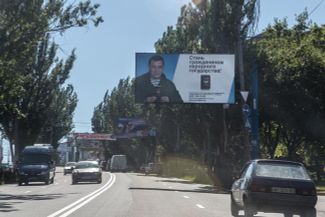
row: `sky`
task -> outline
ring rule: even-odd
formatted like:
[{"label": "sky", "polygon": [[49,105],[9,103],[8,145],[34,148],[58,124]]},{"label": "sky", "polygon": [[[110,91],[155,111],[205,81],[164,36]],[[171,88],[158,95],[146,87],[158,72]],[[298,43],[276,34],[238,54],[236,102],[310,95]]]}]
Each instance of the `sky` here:
[{"label": "sky", "polygon": [[[111,90],[117,85],[119,80],[128,76],[134,77],[135,71],[135,52],[154,52],[154,43],[160,38],[168,26],[175,25],[180,14],[180,8],[185,4],[189,3],[189,0],[143,0],[139,1],[129,0],[92,0],[92,2],[101,4],[98,14],[104,18],[104,22],[98,27],[88,27],[69,30],[62,36],[56,36],[55,41],[60,44],[61,48],[59,52],[59,57],[66,58],[72,49],[76,48],[77,59],[72,70],[68,83],[72,83],[78,95],[79,102],[75,112],[74,123],[75,121],[75,132],[91,132],[91,119],[94,109],[100,102],[103,98],[106,91]],[[260,32],[269,24],[273,23],[275,18],[287,18],[289,25],[293,24],[296,15],[304,11],[305,7],[311,12],[321,0],[261,0],[261,11],[258,27],[258,32]],[[313,21],[319,24],[325,24],[325,3],[324,1],[310,17]]]}]

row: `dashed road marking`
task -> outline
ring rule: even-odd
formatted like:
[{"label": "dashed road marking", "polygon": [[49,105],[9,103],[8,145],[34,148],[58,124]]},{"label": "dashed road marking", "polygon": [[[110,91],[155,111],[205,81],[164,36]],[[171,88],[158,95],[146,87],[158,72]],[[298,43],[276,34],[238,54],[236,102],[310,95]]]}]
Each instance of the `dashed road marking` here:
[{"label": "dashed road marking", "polygon": [[26,191],[23,193],[30,193],[32,191]]},{"label": "dashed road marking", "polygon": [[188,199],[191,198],[187,196],[183,196],[184,198]]},{"label": "dashed road marking", "polygon": [[196,204],[197,207],[201,209],[204,209],[205,207],[199,204]]}]

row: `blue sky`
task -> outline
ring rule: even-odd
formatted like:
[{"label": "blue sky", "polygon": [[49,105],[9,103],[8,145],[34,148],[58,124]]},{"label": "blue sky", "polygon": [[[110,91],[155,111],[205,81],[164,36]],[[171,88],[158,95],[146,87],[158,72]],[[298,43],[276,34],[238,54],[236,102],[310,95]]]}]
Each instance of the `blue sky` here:
[{"label": "blue sky", "polygon": [[[120,79],[129,76],[133,77],[135,73],[135,52],[154,52],[154,43],[158,40],[169,25],[175,25],[180,12],[181,6],[191,1],[188,0],[143,0],[139,1],[129,0],[94,0],[92,1],[101,4],[99,14],[103,16],[105,22],[97,28],[91,27],[70,30],[65,34],[56,38],[56,42],[60,44],[62,49],[59,55],[65,58],[72,49],[76,48],[77,59],[68,82],[73,84],[78,95],[79,101],[75,114],[75,132],[91,132],[91,126],[90,122],[94,108],[102,99],[106,90],[112,90],[117,84]],[[306,7],[310,12],[321,0],[261,0],[261,14],[258,29],[260,33],[266,26],[274,21],[274,18],[282,18],[287,17],[290,25],[294,22],[295,14],[300,14]],[[325,2],[311,15],[311,19],[318,24],[325,23]]]},{"label": "blue sky", "polygon": [[[112,90],[117,84],[119,79],[129,76],[133,77],[135,72],[135,52],[154,52],[154,43],[158,40],[169,25],[175,25],[180,12],[181,6],[191,1],[187,0],[144,0],[140,1],[128,0],[121,0],[117,1],[107,0],[92,0],[101,4],[99,14],[103,16],[105,22],[97,28],[92,27],[68,31],[64,36],[56,38],[56,40],[67,54],[71,49],[76,48],[77,60],[73,69],[69,82],[73,84],[78,94],[79,102],[75,115],[75,131],[82,132],[86,132],[91,130],[90,121],[94,107],[101,101],[106,90]],[[266,26],[274,21],[274,18],[282,18],[287,17],[290,25],[294,22],[295,14],[300,14],[306,7],[310,12],[321,0],[261,0],[261,14],[258,27],[258,31],[262,31]],[[325,1],[311,16],[314,22],[319,23],[325,23]],[[63,57],[67,55],[60,53]]]}]

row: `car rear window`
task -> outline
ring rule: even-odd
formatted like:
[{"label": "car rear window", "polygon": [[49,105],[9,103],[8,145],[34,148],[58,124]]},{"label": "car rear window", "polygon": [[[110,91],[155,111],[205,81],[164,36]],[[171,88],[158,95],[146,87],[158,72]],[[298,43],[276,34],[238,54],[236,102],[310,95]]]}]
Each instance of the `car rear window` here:
[{"label": "car rear window", "polygon": [[277,178],[292,179],[300,179],[309,180],[310,178],[309,176],[303,167],[299,165],[281,164],[260,163],[258,164],[257,165],[256,172],[256,176],[267,177]]},{"label": "car rear window", "polygon": [[78,163],[76,166],[76,169],[80,169],[93,168],[99,168],[98,164],[90,162],[80,162],[82,163]]}]

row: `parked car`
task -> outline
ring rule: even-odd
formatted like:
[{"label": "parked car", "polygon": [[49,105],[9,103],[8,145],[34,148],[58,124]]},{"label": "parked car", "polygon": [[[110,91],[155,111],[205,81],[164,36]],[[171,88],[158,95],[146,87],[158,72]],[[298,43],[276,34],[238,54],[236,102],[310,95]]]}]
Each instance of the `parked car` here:
[{"label": "parked car", "polygon": [[296,214],[302,217],[316,217],[316,213],[315,206],[317,202],[316,188],[314,183],[310,178],[305,168],[302,164],[296,162],[273,160],[255,160],[247,163],[238,179],[233,184],[231,190],[231,210],[232,216],[238,216],[239,210],[244,210],[246,217],[252,217],[258,212],[283,213],[285,217],[291,217]]},{"label": "parked car", "polygon": [[12,165],[8,163],[2,163],[1,165],[0,163],[0,167],[1,167],[3,172],[8,172],[10,173],[14,172],[14,169],[13,165]]},{"label": "parked car", "polygon": [[101,161],[100,164],[101,169],[105,171],[107,168],[107,161]]},{"label": "parked car", "polygon": [[150,174],[154,174],[161,175],[162,171],[162,167],[161,164],[157,163],[149,163],[148,166],[145,167],[145,173],[146,175]]},{"label": "parked car", "polygon": [[64,167],[64,175],[69,174],[71,174],[74,169],[76,165],[76,162],[67,162]]},{"label": "parked car", "polygon": [[127,170],[127,159],[125,155],[113,155],[111,159],[110,167],[110,171],[113,172],[126,172]]},{"label": "parked car", "polygon": [[56,167],[54,159],[55,159],[55,151],[52,146],[48,145],[49,146],[27,146],[22,152],[21,158],[18,162],[18,183],[20,187],[24,182],[26,185],[30,182],[45,182],[47,185],[54,182],[55,173]]},{"label": "parked car", "polygon": [[75,184],[79,182],[94,182],[101,183],[102,181],[102,171],[97,161],[81,161],[76,164],[75,168],[72,173],[72,184]]}]

